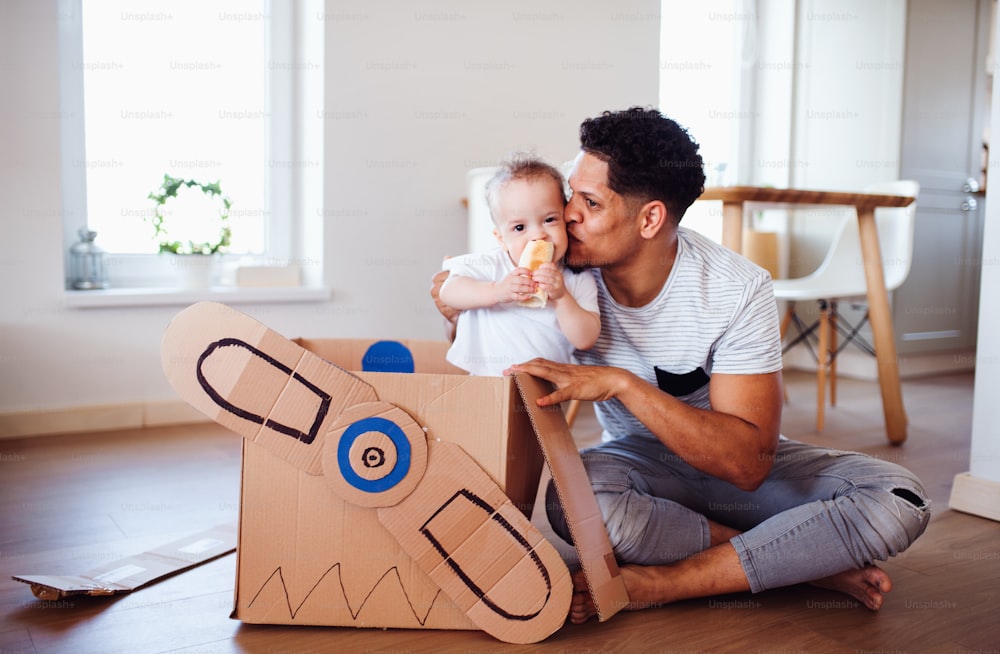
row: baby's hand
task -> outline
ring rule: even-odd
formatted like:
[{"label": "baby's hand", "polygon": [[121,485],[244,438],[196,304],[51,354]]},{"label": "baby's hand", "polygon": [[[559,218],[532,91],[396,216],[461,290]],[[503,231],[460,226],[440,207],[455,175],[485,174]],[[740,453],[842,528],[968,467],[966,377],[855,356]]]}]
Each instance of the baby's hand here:
[{"label": "baby's hand", "polygon": [[566,293],[563,273],[555,263],[544,263],[533,273],[533,279],[537,284],[539,288],[547,292],[549,300],[556,301],[560,300]]},{"label": "baby's hand", "polygon": [[509,275],[502,280],[494,283],[494,292],[497,305],[498,304],[523,301],[527,298],[534,292],[535,284],[531,277],[531,273],[527,268],[519,267],[513,270]]}]

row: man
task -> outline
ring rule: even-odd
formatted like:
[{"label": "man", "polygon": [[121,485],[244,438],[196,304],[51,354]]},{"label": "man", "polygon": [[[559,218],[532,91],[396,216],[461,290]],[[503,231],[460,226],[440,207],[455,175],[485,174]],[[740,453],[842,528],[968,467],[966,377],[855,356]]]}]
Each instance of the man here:
[{"label": "man", "polygon": [[[588,119],[580,126],[581,150],[569,179],[572,194],[565,212],[569,239],[568,266],[593,269],[598,288],[603,330],[593,349],[576,353],[580,366],[536,359],[511,368],[552,381],[558,390],[538,402],[549,405],[570,399],[594,400],[606,442],[582,454],[634,609],[684,599],[809,582],[844,592],[874,611],[881,607],[892,581],[874,562],[900,553],[925,530],[930,508],[920,481],[903,467],[859,454],[828,450],[785,439],[779,435],[782,401],[778,316],[768,273],[741,257],[677,224],[703,190],[704,174],[698,147],[684,129],[655,110],[635,108]],[[577,572],[570,620],[581,623],[596,614],[583,576]],[[551,525],[564,539],[570,536],[551,486],[547,506]]]}]

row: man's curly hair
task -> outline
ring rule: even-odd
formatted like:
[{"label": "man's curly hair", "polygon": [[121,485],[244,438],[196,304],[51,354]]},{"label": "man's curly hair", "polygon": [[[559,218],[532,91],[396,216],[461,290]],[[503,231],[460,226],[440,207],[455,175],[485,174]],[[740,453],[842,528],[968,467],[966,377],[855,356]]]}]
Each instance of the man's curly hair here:
[{"label": "man's curly hair", "polygon": [[609,163],[608,186],[628,202],[642,204],[654,200],[662,201],[673,218],[679,222],[687,209],[704,191],[705,176],[698,144],[683,127],[654,109],[634,107],[621,111],[606,111],[599,116],[585,120],[580,127],[581,149]]}]

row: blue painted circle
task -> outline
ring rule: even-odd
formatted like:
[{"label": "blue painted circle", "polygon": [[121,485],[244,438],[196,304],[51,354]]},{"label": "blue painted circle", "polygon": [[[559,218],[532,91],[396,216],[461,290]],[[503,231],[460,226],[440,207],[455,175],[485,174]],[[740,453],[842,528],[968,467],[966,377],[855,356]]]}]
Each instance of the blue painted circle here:
[{"label": "blue painted circle", "polygon": [[394,341],[383,340],[372,344],[366,351],[362,359],[362,370],[368,372],[381,372],[412,373],[416,370],[412,354],[408,348],[401,343]]},{"label": "blue painted circle", "polygon": [[[393,421],[378,417],[368,417],[352,423],[343,433],[338,444],[338,464],[342,475],[349,484],[364,492],[377,493],[391,489],[403,479],[409,471],[411,456],[411,445],[404,431]],[[368,432],[378,432],[387,436],[396,447],[396,462],[392,470],[386,475],[378,479],[370,480],[359,476],[353,469],[350,459],[350,451],[357,438]]]}]

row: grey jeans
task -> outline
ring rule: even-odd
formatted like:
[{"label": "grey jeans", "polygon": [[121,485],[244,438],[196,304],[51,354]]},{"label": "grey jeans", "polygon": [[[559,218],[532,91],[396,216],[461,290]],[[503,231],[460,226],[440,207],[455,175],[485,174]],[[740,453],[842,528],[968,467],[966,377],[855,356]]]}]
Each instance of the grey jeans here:
[{"label": "grey jeans", "polygon": [[[625,437],[585,451],[582,456],[616,555],[620,562],[647,565],[665,564],[685,558],[710,547],[708,520],[743,531],[732,540],[753,592],[820,579],[850,569],[857,569],[901,553],[925,530],[930,514],[926,493],[917,477],[899,465],[862,454],[829,449],[784,439],[779,444],[774,465],[765,483],[750,493],[692,468],[660,443],[644,437]],[[571,538],[553,486],[549,485],[546,504],[549,520],[556,533],[569,542]]]}]

